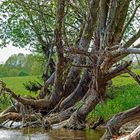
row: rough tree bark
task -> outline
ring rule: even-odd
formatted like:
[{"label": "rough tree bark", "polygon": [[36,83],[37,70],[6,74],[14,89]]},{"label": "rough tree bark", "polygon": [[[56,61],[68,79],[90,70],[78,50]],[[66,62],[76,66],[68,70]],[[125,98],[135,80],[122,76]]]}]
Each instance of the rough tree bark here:
[{"label": "rough tree bark", "polygon": [[128,140],[139,140],[140,138],[140,126],[139,126],[128,136]]},{"label": "rough tree bark", "polygon": [[79,108],[72,114],[67,123],[65,126],[66,128],[75,129],[84,129],[85,127],[85,122],[86,116],[87,116],[89,112],[91,112],[94,107],[98,104],[100,100],[97,92],[92,88],[90,89],[88,90],[90,91],[88,91],[90,95],[86,98],[81,107]]},{"label": "rough tree bark", "polygon": [[[97,16],[97,12],[98,8],[99,0],[96,1],[92,0],[89,5],[89,10],[87,14],[87,19],[85,27],[83,30],[83,32],[77,47],[82,50],[86,50],[87,51],[89,47],[93,34],[95,28]],[[69,74],[65,84],[64,87],[64,92],[68,95],[73,92],[73,91],[76,87],[79,81],[75,80],[75,79],[79,79],[81,68],[77,67],[72,67]],[[83,57],[81,56],[76,56],[73,61],[74,66],[75,65],[79,65],[83,63],[84,61]]]},{"label": "rough tree bark", "polygon": [[89,84],[91,80],[91,76],[90,72],[87,71],[89,70],[85,70],[85,71],[83,75],[83,76],[79,82],[79,83],[73,92],[66,98],[62,101],[58,110],[61,109],[59,110],[64,110],[74,105],[76,102],[81,100],[87,92],[89,87]]},{"label": "rough tree bark", "polygon": [[63,85],[64,69],[64,50],[62,40],[62,26],[64,18],[65,6],[65,0],[58,0],[58,5],[57,18],[55,32],[55,40],[57,56],[57,61],[55,75],[54,85],[52,93],[50,97],[49,101],[51,105],[51,108],[53,108],[59,101],[61,97],[61,93],[63,92]]},{"label": "rough tree bark", "polygon": [[123,125],[127,123],[128,122],[132,121],[132,120],[140,118],[140,105],[138,105],[138,106],[126,111],[120,113],[112,117],[112,119],[110,119],[106,126],[107,128],[106,132],[102,138],[102,140],[109,140],[114,136],[115,136],[119,135],[119,131],[122,126]]},{"label": "rough tree bark", "polygon": [[[124,62],[120,63],[123,58],[130,54],[140,54],[140,45],[136,45],[132,46],[135,41],[140,38],[140,30],[128,40],[125,44],[121,44],[122,37],[128,25],[125,21],[127,14],[130,2],[130,0],[89,0],[86,4],[87,9],[84,14],[86,17],[84,25],[78,25],[81,30],[78,41],[74,47],[69,48],[69,52],[74,55],[70,68],[66,73],[67,65],[66,67],[65,59],[67,58],[67,54],[64,50],[64,42],[66,42],[66,35],[63,35],[63,27],[65,23],[65,15],[68,15],[65,11],[65,6],[67,6],[67,2],[64,0],[58,0],[57,3],[56,25],[54,34],[55,38],[55,43],[57,58],[56,68],[55,71],[49,79],[45,83],[41,91],[41,93],[45,92],[48,87],[52,84],[52,91],[50,96],[46,99],[27,99],[23,97],[16,95],[15,93],[5,86],[3,86],[3,91],[10,93],[11,97],[15,99],[18,102],[23,105],[32,107],[37,113],[41,110],[46,110],[48,116],[43,116],[43,120],[46,127],[54,123],[58,123],[67,119],[65,127],[76,129],[81,129],[85,128],[85,123],[86,117],[90,111],[91,111],[95,108],[97,104],[106,99],[107,95],[106,96],[107,83],[115,77],[123,73],[128,72],[138,83],[139,79],[139,76],[134,74],[132,71],[128,70],[128,66],[132,63],[130,62]],[[125,123],[131,120],[136,118],[140,115],[139,111],[140,107],[138,105],[137,107],[125,112],[123,112],[115,116],[108,122],[107,127],[108,125],[106,134],[104,138],[107,139],[118,133],[120,127]],[[1,114],[0,119],[3,120],[4,115],[8,118],[13,118],[12,114],[8,114],[9,110],[7,110]],[[15,113],[15,109],[11,108],[11,112]],[[74,104],[79,101],[79,105],[78,107]],[[80,12],[76,17],[81,18]],[[75,4],[75,2],[71,3],[73,1],[68,1],[72,4]],[[87,68],[84,72],[83,68]],[[71,64],[69,61],[68,64]]]}]

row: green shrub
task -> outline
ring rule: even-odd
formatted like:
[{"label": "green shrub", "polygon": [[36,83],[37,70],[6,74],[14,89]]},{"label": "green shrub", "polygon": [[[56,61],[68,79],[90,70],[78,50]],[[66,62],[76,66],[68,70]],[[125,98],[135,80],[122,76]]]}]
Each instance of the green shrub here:
[{"label": "green shrub", "polygon": [[18,75],[19,76],[28,76],[30,75],[26,72],[27,71],[21,70]]}]

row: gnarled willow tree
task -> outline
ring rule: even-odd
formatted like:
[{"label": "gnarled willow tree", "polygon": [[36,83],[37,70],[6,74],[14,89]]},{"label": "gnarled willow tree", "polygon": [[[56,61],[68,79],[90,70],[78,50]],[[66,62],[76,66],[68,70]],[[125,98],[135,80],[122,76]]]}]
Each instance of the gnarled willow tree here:
[{"label": "gnarled willow tree", "polygon": [[[19,0],[20,1],[11,0],[3,6],[9,14],[8,18],[10,19],[7,25],[11,22],[11,25],[18,24],[16,25],[23,25],[18,23],[22,21],[27,26],[24,28],[19,28],[21,35],[26,35],[26,29],[31,30],[29,35],[28,32],[24,42],[31,43],[32,41],[36,44],[35,49],[41,48],[47,58],[48,62],[52,58],[56,60],[55,71],[45,82],[41,90],[39,95],[36,99],[32,98],[26,98],[18,95],[12,91],[1,81],[2,88],[1,93],[8,93],[16,100],[16,104],[1,113],[0,118],[1,122],[9,119],[14,121],[29,120],[35,121],[37,118],[41,118],[41,123],[45,128],[52,124],[61,122],[67,120],[65,123],[65,127],[75,129],[81,129],[85,128],[85,120],[87,115],[101,102],[107,99],[108,96],[106,91],[108,86],[109,81],[123,73],[128,73],[140,84],[140,77],[132,72],[129,68],[131,61],[126,61],[125,58],[131,54],[140,54],[140,44],[135,43],[140,37],[140,32],[139,25],[135,22],[139,20],[138,10],[139,6],[139,1],[123,0],[71,0],[67,1],[63,0],[52,0],[48,1],[44,0],[29,1]],[[114,135],[119,134],[119,128],[124,124],[129,121],[140,117],[140,112],[139,114],[140,106],[137,107],[117,115],[112,118],[107,124],[107,130],[103,139],[109,139]],[[12,39],[18,38],[21,44],[23,43],[16,31],[16,27],[7,28],[7,33],[6,30],[1,30],[3,34],[13,41]],[[13,14],[14,19],[13,21],[10,17],[14,12],[9,9],[8,5],[12,5],[15,9],[15,14]],[[19,14],[20,19],[17,16],[17,23],[14,16]],[[51,94],[46,95],[51,88]],[[79,100],[79,106],[75,105]],[[132,26],[133,22],[136,25]]]}]

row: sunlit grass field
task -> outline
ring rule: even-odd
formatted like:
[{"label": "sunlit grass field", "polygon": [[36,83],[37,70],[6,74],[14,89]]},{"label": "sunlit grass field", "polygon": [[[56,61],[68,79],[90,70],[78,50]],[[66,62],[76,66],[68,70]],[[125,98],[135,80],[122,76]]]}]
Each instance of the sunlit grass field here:
[{"label": "sunlit grass field", "polygon": [[[113,84],[108,91],[108,94],[112,96],[114,98],[113,100],[109,99],[107,101],[103,102],[98,105],[97,106],[89,115],[89,119],[93,120],[99,118],[101,116],[106,120],[107,120],[113,116],[113,115],[117,113],[131,108],[136,106],[136,105],[140,104],[140,87],[134,79],[127,74],[123,74],[123,75],[117,77],[113,79]],[[134,70],[135,73],[140,75],[140,69],[136,69],[138,70]]]},{"label": "sunlit grass field", "polygon": [[[106,101],[99,104],[89,115],[89,120],[91,120],[99,118],[101,116],[106,120],[107,120],[115,114],[121,111],[126,110],[140,104],[140,87],[128,74],[124,74],[114,79],[113,80],[113,84],[109,90],[108,89],[108,94],[112,96],[113,98],[113,100],[109,99]],[[27,76],[23,77],[9,77],[1,78],[7,85],[10,88],[16,93],[22,95],[31,95],[35,96],[35,94],[33,93],[31,93],[24,88],[23,83],[25,83],[29,81],[37,81],[42,82],[41,80],[41,76]],[[3,98],[5,97],[0,97],[0,109],[3,110],[9,103],[9,99]],[[133,71],[135,71],[135,73],[140,74],[140,69],[138,69]]]},{"label": "sunlit grass field", "polygon": [[[22,84],[24,83],[28,83],[30,81],[37,81],[41,83],[42,82],[41,77],[42,76],[22,76],[24,77],[18,76],[20,77],[10,77],[0,78],[0,80],[4,81],[6,84],[8,88],[9,88],[16,93],[16,94],[25,96],[26,95],[36,96],[35,93],[32,93],[25,89],[24,85]],[[10,96],[0,96],[0,110],[2,110],[6,108],[10,103],[9,100],[10,102]]]},{"label": "sunlit grass field", "polygon": [[28,83],[30,81],[37,81],[41,82],[41,76],[22,76],[24,77],[18,76],[20,77],[10,77],[0,78],[2,80],[7,84],[7,88],[8,87],[16,93],[22,95],[27,95],[32,94],[27,90],[26,90],[23,84],[24,83]]}]

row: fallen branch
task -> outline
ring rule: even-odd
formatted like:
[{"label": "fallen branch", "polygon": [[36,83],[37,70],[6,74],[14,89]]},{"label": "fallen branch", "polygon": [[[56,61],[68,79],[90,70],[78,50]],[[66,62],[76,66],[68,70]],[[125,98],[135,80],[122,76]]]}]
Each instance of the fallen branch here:
[{"label": "fallen branch", "polygon": [[135,107],[126,111],[124,111],[112,117],[107,124],[107,126],[106,124],[107,129],[104,135],[101,140],[109,140],[114,136],[115,136],[119,135],[119,131],[122,126],[128,122],[133,121],[131,120],[139,119],[140,117],[140,105],[139,105]]},{"label": "fallen branch", "polygon": [[[3,115],[0,115],[0,122],[2,122],[10,120],[17,122],[21,122],[23,117],[22,114],[19,113],[15,113],[11,112]],[[32,115],[25,115],[26,120],[31,121],[36,121],[37,119],[36,115],[34,114],[30,114]]]},{"label": "fallen branch", "polygon": [[28,105],[38,109],[47,107],[48,103],[46,100],[47,99],[38,99],[40,100],[29,99],[22,97],[19,95],[18,95],[9,88],[7,88],[5,83],[2,81],[0,81],[1,87],[2,85],[2,90],[1,91],[5,93],[6,93],[6,92],[10,94],[12,98],[13,98],[18,102],[23,104],[24,105]]}]

